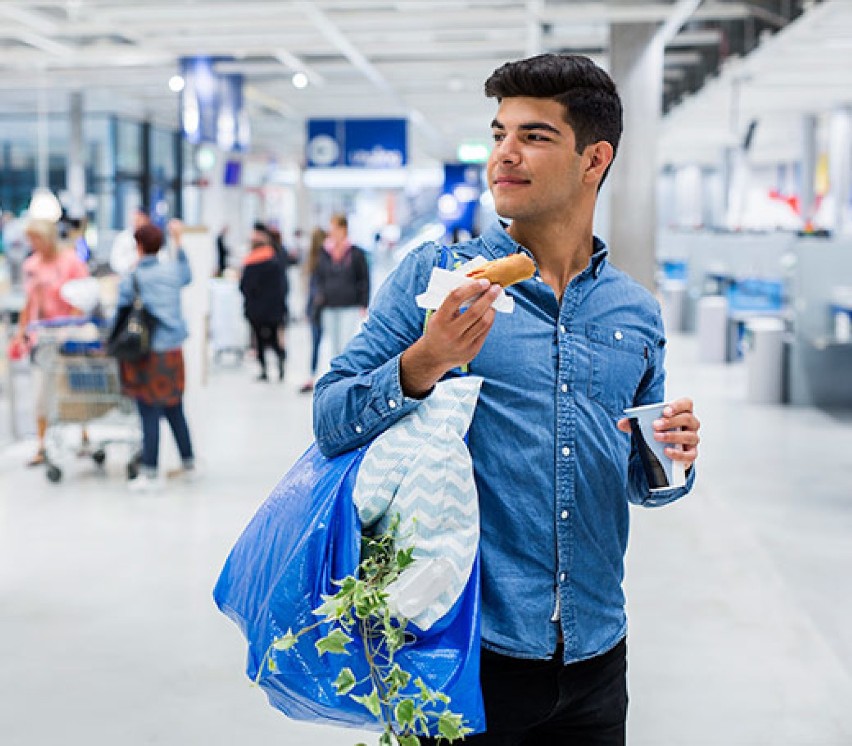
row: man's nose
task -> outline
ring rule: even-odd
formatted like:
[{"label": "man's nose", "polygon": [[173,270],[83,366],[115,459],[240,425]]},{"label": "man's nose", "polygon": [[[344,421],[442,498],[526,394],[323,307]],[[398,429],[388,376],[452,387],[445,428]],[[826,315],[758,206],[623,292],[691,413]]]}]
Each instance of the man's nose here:
[{"label": "man's nose", "polygon": [[518,149],[518,140],[510,135],[505,135],[499,142],[495,143],[494,149],[496,158],[502,162],[516,162],[519,156]]}]

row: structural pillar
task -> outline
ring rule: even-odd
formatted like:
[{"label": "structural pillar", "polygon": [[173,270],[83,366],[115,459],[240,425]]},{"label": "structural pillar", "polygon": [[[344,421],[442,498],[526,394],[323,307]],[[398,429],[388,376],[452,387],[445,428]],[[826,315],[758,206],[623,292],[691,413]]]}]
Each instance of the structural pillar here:
[{"label": "structural pillar", "polygon": [[664,43],[659,33],[659,25],[654,23],[638,24],[612,24],[610,28],[610,72],[618,88],[624,111],[624,131],[613,167],[608,177],[611,181],[610,194],[610,246],[613,263],[649,289],[655,290],[657,213],[656,204],[657,162],[657,145],[661,112]]},{"label": "structural pillar", "polygon": [[844,107],[832,113],[830,122],[829,143],[829,175],[830,191],[832,198],[832,213],[831,227],[836,235],[842,235],[847,229],[848,206],[850,198],[850,175],[852,175],[852,108]]},{"label": "structural pillar", "polygon": [[82,219],[85,215],[85,197],[86,193],[85,174],[85,146],[83,128],[83,96],[81,92],[72,92],[69,97],[69,135],[67,152],[66,175],[66,187],[68,194],[68,202],[66,206],[69,216],[73,219]]},{"label": "structural pillar", "polygon": [[807,114],[802,117],[802,130],[800,172],[801,176],[800,195],[801,216],[805,230],[812,226],[812,222],[816,209],[815,181],[817,158],[817,117],[812,114]]}]

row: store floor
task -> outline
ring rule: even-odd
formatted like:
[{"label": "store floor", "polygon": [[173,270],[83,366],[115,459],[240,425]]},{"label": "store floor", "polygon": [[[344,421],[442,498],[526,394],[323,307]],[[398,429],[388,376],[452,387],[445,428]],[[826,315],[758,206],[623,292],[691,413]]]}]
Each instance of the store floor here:
[{"label": "store floor", "polygon": [[[305,369],[305,329],[292,331],[286,383],[256,384],[252,367],[212,369],[208,386],[187,396],[189,422],[204,469],[203,480],[153,495],[128,493],[118,457],[108,461],[106,475],[83,463],[59,485],[48,484],[42,471],[23,468],[33,444],[21,443],[0,452],[0,742],[6,746],[201,746],[256,744],[350,746],[360,739],[375,744],[377,737],[290,721],[268,707],[263,694],[243,677],[245,646],[236,628],[213,605],[210,593],[228,550],[260,502],[310,440],[310,400],[296,393]],[[746,405],[742,367],[697,366],[694,342],[686,337],[671,340],[670,395],[692,394],[704,423],[699,481],[694,493],[680,503],[658,510],[635,509],[628,562],[630,693],[629,743],[633,746],[845,746],[852,743],[852,598],[852,419],[812,410]],[[176,459],[168,436],[165,466]]]}]

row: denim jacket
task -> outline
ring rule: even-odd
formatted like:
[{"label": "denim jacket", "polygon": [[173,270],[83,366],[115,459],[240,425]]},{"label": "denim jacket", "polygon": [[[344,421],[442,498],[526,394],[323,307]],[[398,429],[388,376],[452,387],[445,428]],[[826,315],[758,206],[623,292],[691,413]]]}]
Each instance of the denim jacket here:
[{"label": "denim jacket", "polygon": [[156,352],[163,352],[179,348],[188,335],[187,328],[181,309],[181,289],[192,281],[191,272],[185,252],[179,248],[175,259],[160,261],[157,256],[143,256],[134,270],[123,277],[119,286],[118,307],[130,305],[134,299],[133,276],[137,277],[143,304],[157,319],[152,341],[152,349]]},{"label": "denim jacket", "polygon": [[[534,659],[551,658],[562,636],[565,663],[591,658],[610,650],[627,632],[622,585],[629,519],[628,503],[657,507],[679,498],[690,490],[695,476],[691,469],[686,487],[650,493],[634,443],[616,427],[625,407],[664,400],[664,339],[659,306],[648,291],[607,262],[605,245],[595,238],[595,251],[587,268],[570,282],[560,302],[539,275],[506,289],[516,301],[513,314],[500,313],[469,371],[485,379],[468,437],[481,507],[482,646],[509,656]],[[422,333],[425,312],[415,305],[415,296],[424,291],[440,250],[435,244],[425,244],[407,256],[378,293],[363,329],[315,387],[314,427],[319,447],[329,456],[363,445],[421,403],[403,395],[399,378],[399,357]],[[490,260],[525,250],[498,223],[478,238],[452,247],[463,261],[481,255]]]}]

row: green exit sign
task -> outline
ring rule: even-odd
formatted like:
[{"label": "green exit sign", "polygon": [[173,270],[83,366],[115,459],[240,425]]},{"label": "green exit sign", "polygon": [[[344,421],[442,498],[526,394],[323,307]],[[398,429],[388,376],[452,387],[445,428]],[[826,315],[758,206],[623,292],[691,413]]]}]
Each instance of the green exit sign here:
[{"label": "green exit sign", "polygon": [[457,157],[459,162],[464,163],[483,163],[487,161],[489,156],[489,148],[487,144],[480,142],[466,142],[459,145],[457,151]]}]

